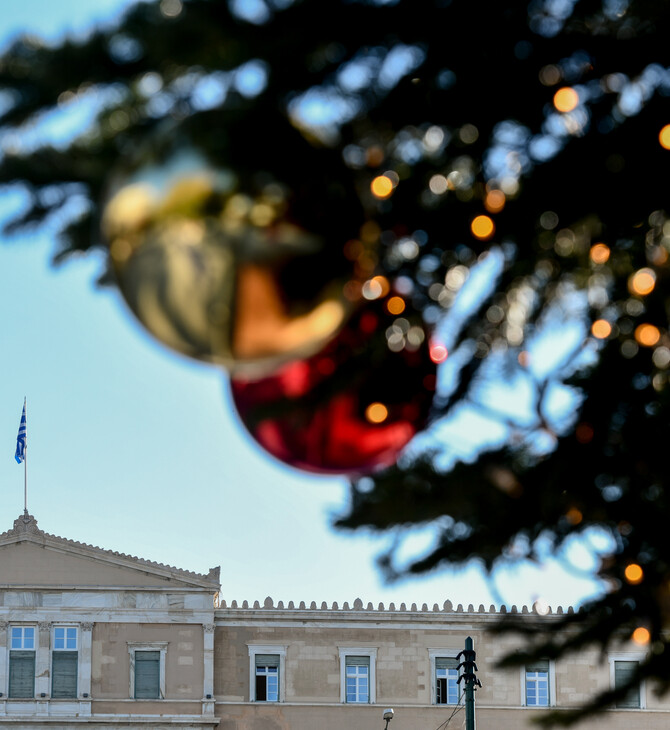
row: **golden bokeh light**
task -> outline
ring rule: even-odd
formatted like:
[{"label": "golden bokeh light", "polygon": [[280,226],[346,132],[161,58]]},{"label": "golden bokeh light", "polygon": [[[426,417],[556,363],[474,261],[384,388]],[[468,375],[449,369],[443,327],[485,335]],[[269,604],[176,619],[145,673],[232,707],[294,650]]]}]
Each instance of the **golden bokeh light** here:
[{"label": "golden bokeh light", "polygon": [[627,582],[633,585],[636,585],[642,582],[644,575],[643,570],[639,564],[632,563],[627,565],[624,572],[624,575]]},{"label": "golden bokeh light", "polygon": [[664,149],[670,149],[670,124],[667,124],[660,130],[659,135],[659,141],[661,145]]},{"label": "golden bokeh light", "polygon": [[599,319],[592,323],[591,332],[593,336],[599,339],[606,339],[611,334],[612,330],[612,326],[607,320],[603,319]]},{"label": "golden bokeh light", "polygon": [[490,213],[497,213],[503,210],[506,202],[506,197],[503,191],[497,189],[493,189],[488,191],[485,198],[484,203],[486,210]]},{"label": "golden bokeh light", "polygon": [[471,227],[471,231],[474,237],[480,240],[486,240],[492,237],[495,230],[495,226],[492,219],[488,216],[484,215],[479,215],[472,220]]},{"label": "golden bokeh light", "polygon": [[397,315],[401,314],[405,309],[405,302],[402,297],[396,296],[392,296],[388,301],[386,305],[387,309],[390,314]]},{"label": "golden bokeh light", "polygon": [[651,638],[649,630],[644,627],[639,627],[634,630],[632,636],[632,640],[636,643],[642,645],[648,644]]},{"label": "golden bokeh light", "polygon": [[656,278],[654,271],[648,268],[642,268],[629,277],[628,285],[629,291],[633,294],[644,296],[652,292],[655,286]]},{"label": "golden bokeh light", "polygon": [[369,423],[382,423],[388,418],[388,410],[386,406],[379,402],[374,402],[369,404],[365,411],[365,417]]},{"label": "golden bokeh light", "polygon": [[554,94],[553,100],[554,106],[559,112],[566,113],[573,111],[577,106],[579,102],[579,96],[575,89],[568,87],[563,87]]},{"label": "golden bokeh light", "polygon": [[658,343],[661,335],[659,330],[655,325],[644,323],[638,326],[635,330],[635,339],[639,345],[646,347],[652,347]]},{"label": "golden bokeh light", "polygon": [[567,521],[572,525],[577,525],[581,523],[583,519],[583,513],[578,509],[572,506],[567,512],[565,516]]},{"label": "golden bokeh light", "polygon": [[372,194],[379,199],[386,199],[393,193],[393,182],[385,175],[379,175],[372,180],[370,187]]},{"label": "golden bokeh light", "polygon": [[591,247],[590,252],[590,257],[593,263],[598,264],[604,264],[609,260],[610,256],[610,248],[606,244],[602,243],[596,243]]}]

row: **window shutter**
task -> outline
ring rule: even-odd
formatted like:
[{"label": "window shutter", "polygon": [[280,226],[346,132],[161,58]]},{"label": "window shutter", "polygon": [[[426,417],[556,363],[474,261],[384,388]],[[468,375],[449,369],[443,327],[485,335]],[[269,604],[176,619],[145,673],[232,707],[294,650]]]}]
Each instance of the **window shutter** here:
[{"label": "window shutter", "polygon": [[134,697],[137,699],[156,699],[160,697],[160,651],[135,651],[135,690]]},{"label": "window shutter", "polygon": [[536,672],[549,673],[549,660],[540,660],[533,663],[526,665],[526,672]]},{"label": "window shutter", "polygon": [[280,656],[275,654],[255,654],[255,666],[265,666],[278,667],[280,663]]},{"label": "window shutter", "polygon": [[75,698],[77,694],[78,652],[74,651],[54,651],[52,659],[52,685],[51,696],[54,698]]},{"label": "window shutter", "polygon": [[370,666],[370,658],[366,656],[346,656],[346,666]]},{"label": "window shutter", "polygon": [[458,667],[459,661],[454,657],[435,657],[435,669],[455,669]]},{"label": "window shutter", "polygon": [[[623,686],[630,679],[637,669],[638,661],[615,661],[614,666],[614,679],[616,688]],[[633,686],[628,694],[623,698],[618,699],[615,705],[619,708],[640,708],[640,692],[639,687]]]},{"label": "window shutter", "polygon": [[35,666],[35,651],[10,651],[9,697],[14,698],[33,698],[35,693],[34,688]]}]

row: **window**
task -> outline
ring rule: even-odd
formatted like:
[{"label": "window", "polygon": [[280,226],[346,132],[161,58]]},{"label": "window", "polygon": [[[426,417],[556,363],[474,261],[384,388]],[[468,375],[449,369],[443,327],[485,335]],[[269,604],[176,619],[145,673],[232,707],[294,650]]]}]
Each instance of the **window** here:
[{"label": "window", "polygon": [[369,703],[369,686],[370,658],[365,656],[347,656],[345,668],[346,684],[346,703]]},{"label": "window", "polygon": [[135,656],[134,699],[153,699],[160,698],[160,652],[153,650],[136,650]]},{"label": "window", "polygon": [[273,654],[256,654],[255,659],[255,700],[260,701],[275,702],[279,701],[279,669],[280,659],[279,655]]},{"label": "window", "polygon": [[525,666],[525,705],[531,707],[546,707],[550,705],[550,663],[546,660],[542,660]]},{"label": "window", "polygon": [[341,686],[341,701],[348,703],[372,703],[376,702],[375,691],[375,666],[377,649],[340,648]]},{"label": "window", "polygon": [[69,626],[57,626],[53,628],[52,661],[52,681],[51,694],[52,698],[77,698],[78,659],[78,632],[77,627]]},{"label": "window", "polygon": [[[636,660],[625,660],[613,660],[613,670],[614,688],[616,689],[625,685],[637,670],[639,662]],[[641,708],[641,687],[638,685],[632,687],[628,693],[623,697],[617,700],[616,704],[616,708],[631,709]]]},{"label": "window", "polygon": [[9,680],[8,694],[10,698],[33,698],[35,693],[35,660],[36,638],[35,627],[29,626],[12,626],[10,633]]},{"label": "window", "polygon": [[430,689],[431,693],[431,704],[458,704],[461,693],[461,687],[458,683],[458,669],[459,661],[457,657],[461,649],[440,647],[436,649],[428,649],[431,677]]},{"label": "window", "polygon": [[284,701],[285,673],[285,663],[286,647],[280,646],[248,646],[250,661],[250,702],[279,702]]},{"label": "window", "polygon": [[459,663],[455,657],[435,657],[434,675],[435,677],[435,704],[458,704],[459,698],[458,671],[457,667]]},{"label": "window", "polygon": [[128,642],[128,647],[130,658],[130,697],[136,699],[163,699],[165,695],[165,664],[167,648],[167,642],[139,643]]}]

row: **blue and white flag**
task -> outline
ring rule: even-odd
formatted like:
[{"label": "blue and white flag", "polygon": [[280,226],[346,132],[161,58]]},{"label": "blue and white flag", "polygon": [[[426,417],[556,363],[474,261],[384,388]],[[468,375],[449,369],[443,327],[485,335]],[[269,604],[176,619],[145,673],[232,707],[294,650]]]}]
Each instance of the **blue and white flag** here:
[{"label": "blue and white flag", "polygon": [[26,418],[26,404],[24,399],[24,405],[17,438],[17,442],[15,456],[17,463],[21,463],[25,461],[26,441],[27,437]]}]

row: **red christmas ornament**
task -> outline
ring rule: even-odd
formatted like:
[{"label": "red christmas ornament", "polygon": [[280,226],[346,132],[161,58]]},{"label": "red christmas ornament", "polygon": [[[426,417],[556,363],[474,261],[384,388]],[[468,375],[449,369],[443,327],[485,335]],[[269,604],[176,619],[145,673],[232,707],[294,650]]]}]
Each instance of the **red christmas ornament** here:
[{"label": "red christmas ornament", "polygon": [[284,463],[307,471],[328,474],[360,474],[391,465],[396,461],[399,452],[426,423],[435,385],[435,365],[431,359],[426,334],[421,324],[412,323],[409,317],[390,315],[382,302],[374,302],[358,312],[325,348],[314,356],[285,364],[271,376],[255,379],[232,376],[231,383],[233,399],[241,420],[251,435],[265,450]]}]

